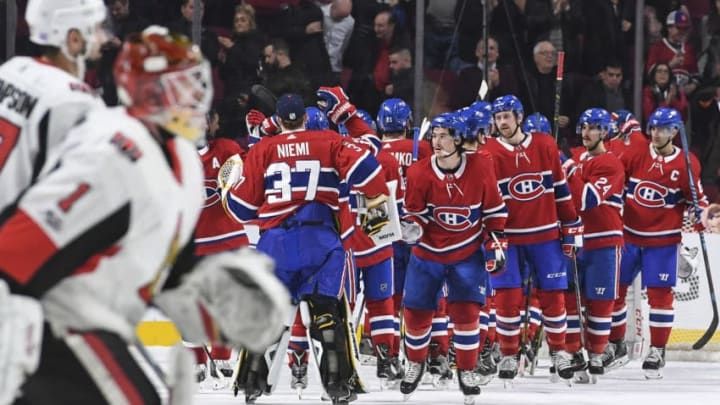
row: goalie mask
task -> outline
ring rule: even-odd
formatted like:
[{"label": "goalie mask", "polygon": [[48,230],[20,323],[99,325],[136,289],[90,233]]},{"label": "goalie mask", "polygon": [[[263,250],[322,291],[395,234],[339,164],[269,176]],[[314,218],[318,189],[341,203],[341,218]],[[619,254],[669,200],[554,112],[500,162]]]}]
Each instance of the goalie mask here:
[{"label": "goalie mask", "polygon": [[132,34],[125,43],[115,62],[114,73],[118,91],[118,97],[132,115],[157,125],[176,135],[195,143],[203,135],[206,117],[212,100],[212,86],[209,64],[203,58],[198,47],[192,44],[188,38],[182,35],[170,34],[166,28],[152,25],[140,34]]}]

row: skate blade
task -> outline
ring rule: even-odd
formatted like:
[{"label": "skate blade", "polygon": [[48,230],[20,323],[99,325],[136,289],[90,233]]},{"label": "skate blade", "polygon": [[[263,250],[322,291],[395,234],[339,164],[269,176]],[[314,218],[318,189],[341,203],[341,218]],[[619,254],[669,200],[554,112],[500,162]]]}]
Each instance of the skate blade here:
[{"label": "skate blade", "polygon": [[587,371],[583,370],[581,371],[576,371],[574,374],[573,379],[574,383],[581,384],[589,384],[590,382],[590,377]]},{"label": "skate blade", "polygon": [[644,370],[646,380],[658,380],[663,378],[662,370]]},{"label": "skate blade", "polygon": [[514,384],[513,379],[500,379],[503,383],[503,388],[507,390],[512,389]]},{"label": "skate blade", "polygon": [[624,357],[616,359],[606,367],[605,368],[606,371],[612,371],[620,368],[624,366],[628,363],[629,363],[630,359],[628,356],[624,356]]},{"label": "skate blade", "polygon": [[403,394],[403,401],[406,402],[411,398],[412,394],[413,393],[408,393],[410,394]]},{"label": "skate blade", "polygon": [[442,378],[438,376],[433,376],[432,384],[435,389],[438,390],[447,390],[449,386],[450,380],[446,378]]},{"label": "skate blade", "polygon": [[298,399],[302,400],[302,396],[304,389],[305,388],[299,387],[295,387],[296,393],[297,393]]},{"label": "skate blade", "polygon": [[494,375],[488,375],[486,376],[479,376],[478,382],[479,384],[480,385],[484,386],[490,383],[493,379]]},{"label": "skate blade", "polygon": [[560,377],[555,373],[551,373],[550,376],[550,382],[554,384],[559,382],[560,381]]},{"label": "skate blade", "polygon": [[590,383],[593,384],[597,384],[598,380],[598,375],[590,374]]},{"label": "skate blade", "polygon": [[475,403],[476,395],[465,395],[464,398],[464,405],[474,405]]}]

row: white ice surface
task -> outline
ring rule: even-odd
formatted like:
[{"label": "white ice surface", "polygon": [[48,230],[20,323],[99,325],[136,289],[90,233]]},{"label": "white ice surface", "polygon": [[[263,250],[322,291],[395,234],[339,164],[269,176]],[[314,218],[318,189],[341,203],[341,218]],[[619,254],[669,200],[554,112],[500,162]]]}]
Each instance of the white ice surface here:
[{"label": "white ice surface", "polygon": [[[597,385],[584,385],[576,384],[572,387],[549,382],[549,360],[541,359],[535,377],[516,377],[513,388],[507,389],[496,379],[482,389],[481,395],[476,398],[476,405],[524,405],[541,404],[564,405],[589,404],[606,405],[640,404],[655,405],[686,405],[697,404],[708,405],[720,403],[720,363],[711,363],[668,361],[662,380],[645,380],[640,361],[633,361],[623,368],[601,377]],[[454,382],[446,391],[436,391],[429,385],[421,385],[406,403],[399,391],[381,391],[379,381],[374,377],[375,366],[361,366],[360,371],[366,385],[371,392],[360,396],[353,404],[463,404],[463,397]],[[256,404],[297,404],[301,405],[330,404],[320,400],[321,390],[316,371],[311,366],[309,388],[304,391],[302,400],[298,399],[297,395],[289,386],[289,369],[284,368],[281,375],[281,382],[273,395],[259,398]],[[194,403],[203,405],[244,404],[244,395],[234,397],[229,389],[218,391],[204,390],[196,395]],[[164,348],[150,348],[160,364],[164,364]]]}]

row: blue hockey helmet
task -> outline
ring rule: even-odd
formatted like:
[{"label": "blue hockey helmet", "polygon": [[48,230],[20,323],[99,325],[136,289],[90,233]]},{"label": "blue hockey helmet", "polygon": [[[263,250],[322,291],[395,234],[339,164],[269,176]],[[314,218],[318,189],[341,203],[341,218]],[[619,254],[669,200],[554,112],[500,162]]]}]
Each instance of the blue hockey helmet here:
[{"label": "blue hockey helmet", "polygon": [[536,112],[531,114],[526,117],[522,128],[523,132],[533,133],[541,133],[552,134],[552,128],[550,122],[542,113]]},{"label": "blue hockey helmet", "polygon": [[430,125],[431,135],[433,129],[437,127],[440,128],[447,128],[455,140],[465,140],[467,129],[464,121],[458,118],[457,114],[450,112],[446,113],[442,113],[433,118]]},{"label": "blue hockey helmet", "polygon": [[412,111],[406,102],[398,98],[392,98],[384,101],[381,105],[377,115],[377,126],[380,132],[384,133],[405,131],[412,127]]},{"label": "blue hockey helmet", "polygon": [[356,113],[367,125],[373,129],[373,131],[377,132],[377,127],[375,122],[371,116],[367,111],[358,108]]},{"label": "blue hockey helmet", "polygon": [[493,116],[499,112],[508,111],[513,111],[517,115],[524,113],[524,109],[522,104],[516,96],[512,95],[504,95],[506,96],[501,96],[495,99],[492,104],[492,112]]},{"label": "blue hockey helmet", "polygon": [[610,135],[611,125],[611,117],[609,113],[605,109],[599,108],[591,108],[584,111],[579,118],[577,124],[576,129],[576,133],[580,135],[582,127],[585,124],[596,126],[600,129],[608,132],[608,136]]},{"label": "blue hockey helmet", "polygon": [[492,105],[490,102],[484,101],[474,101],[469,107],[469,109],[479,111],[483,111],[487,112],[487,114],[491,115],[492,113]]},{"label": "blue hockey helmet", "polygon": [[484,135],[489,135],[492,124],[492,118],[490,112],[483,108],[475,110],[471,108],[469,109],[462,114],[466,127],[466,140],[477,140],[478,134],[482,129]]},{"label": "blue hockey helmet", "polygon": [[321,110],[316,107],[306,107],[306,112],[307,118],[306,125],[306,129],[311,130],[324,130],[329,129],[329,122],[325,114]]},{"label": "blue hockey helmet", "polygon": [[652,114],[648,117],[647,130],[649,134],[651,127],[667,127],[679,129],[683,123],[681,115],[676,109],[667,107],[660,107],[651,113]]}]

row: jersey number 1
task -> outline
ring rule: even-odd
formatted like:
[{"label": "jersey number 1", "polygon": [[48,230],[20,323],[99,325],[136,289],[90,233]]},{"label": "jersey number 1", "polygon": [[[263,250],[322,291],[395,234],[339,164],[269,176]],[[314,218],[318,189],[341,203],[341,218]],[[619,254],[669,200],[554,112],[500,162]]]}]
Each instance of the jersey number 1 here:
[{"label": "jersey number 1", "polygon": [[0,118],[0,170],[2,170],[11,152],[15,146],[19,137],[20,129],[19,127],[6,120]]}]

